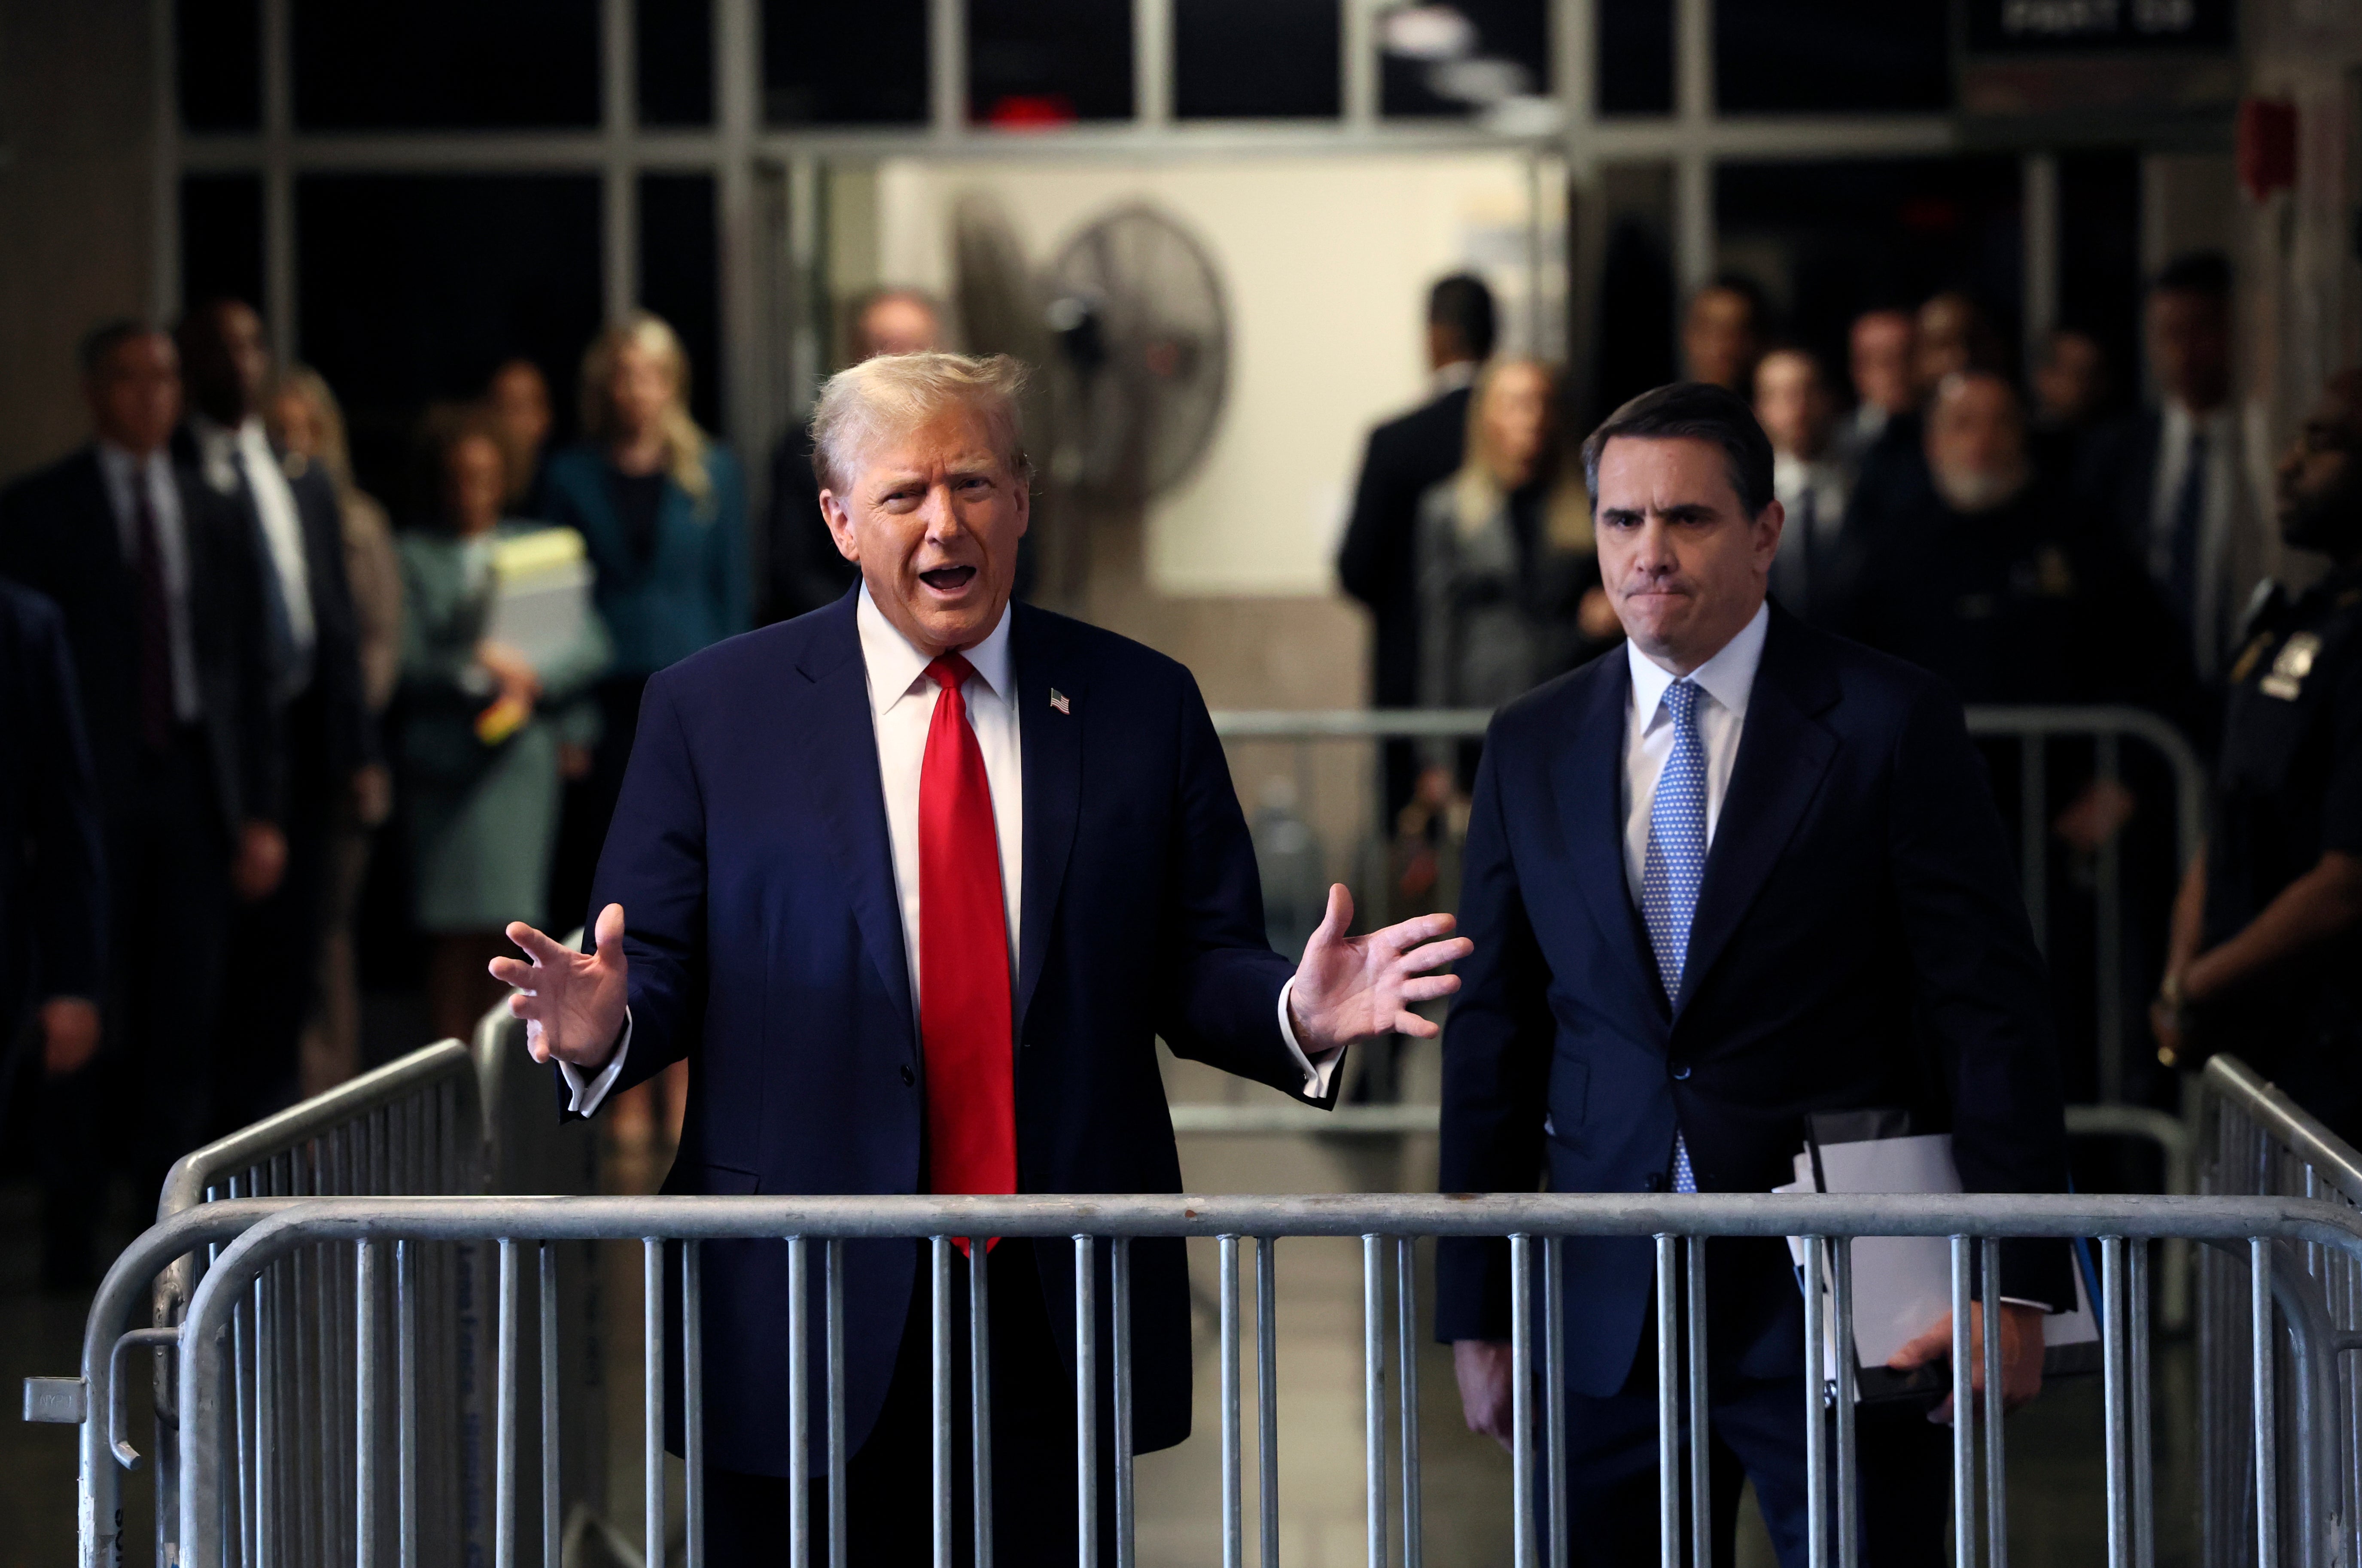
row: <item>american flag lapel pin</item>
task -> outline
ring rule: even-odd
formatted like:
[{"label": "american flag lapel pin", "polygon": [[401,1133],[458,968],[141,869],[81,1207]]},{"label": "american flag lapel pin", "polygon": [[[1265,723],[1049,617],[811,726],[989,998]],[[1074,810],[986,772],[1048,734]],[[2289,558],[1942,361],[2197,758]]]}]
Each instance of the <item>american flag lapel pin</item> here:
[{"label": "american flag lapel pin", "polygon": [[1050,705],[1061,714],[1071,714],[1070,699],[1054,688],[1051,688],[1049,696]]}]

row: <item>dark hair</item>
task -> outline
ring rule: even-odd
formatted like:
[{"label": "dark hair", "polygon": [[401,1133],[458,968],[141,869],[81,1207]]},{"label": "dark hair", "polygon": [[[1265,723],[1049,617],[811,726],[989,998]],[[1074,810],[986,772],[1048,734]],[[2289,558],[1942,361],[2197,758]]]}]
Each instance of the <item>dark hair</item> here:
[{"label": "dark hair", "polygon": [[78,345],[77,357],[82,372],[87,377],[95,377],[104,371],[116,350],[127,342],[160,333],[161,329],[146,318],[125,316],[107,320],[86,333]]},{"label": "dark hair", "polygon": [[1769,300],[1761,286],[1749,276],[1733,272],[1717,274],[1691,295],[1689,303],[1693,306],[1700,297],[1712,293],[1726,293],[1738,296],[1747,305],[1751,325],[1760,333],[1768,328],[1770,309]]},{"label": "dark hair", "polygon": [[2151,284],[2151,293],[2169,292],[2194,293],[2217,304],[2228,302],[2232,287],[2232,270],[2227,257],[2220,251],[2210,250],[2187,253],[2172,259],[2157,275]]},{"label": "dark hair", "polygon": [[1599,462],[1607,442],[1619,436],[1650,439],[1694,438],[1713,442],[1725,452],[1729,481],[1747,517],[1755,518],[1774,500],[1772,446],[1745,398],[1718,385],[1694,381],[1672,383],[1640,394],[1617,408],[1584,443],[1581,456],[1595,514]]},{"label": "dark hair", "polygon": [[1491,357],[1496,339],[1496,314],[1493,293],[1481,278],[1466,272],[1450,275],[1437,282],[1429,291],[1427,319],[1429,325],[1450,329],[1473,357],[1481,361]]}]

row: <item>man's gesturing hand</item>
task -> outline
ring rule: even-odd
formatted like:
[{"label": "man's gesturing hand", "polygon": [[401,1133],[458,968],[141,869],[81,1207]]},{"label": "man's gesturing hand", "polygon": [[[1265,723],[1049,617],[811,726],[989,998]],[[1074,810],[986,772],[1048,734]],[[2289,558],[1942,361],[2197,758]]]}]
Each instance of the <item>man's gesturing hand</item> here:
[{"label": "man's gesturing hand", "polygon": [[1331,886],[1325,918],[1308,940],[1290,997],[1290,1021],[1307,1055],[1396,1033],[1432,1039],[1440,1027],[1407,1010],[1413,1004],[1446,997],[1460,988],[1458,977],[1429,973],[1469,955],[1474,949],[1466,939],[1451,937],[1457,922],[1448,912],[1423,916],[1355,938],[1345,935],[1354,911],[1351,896],[1342,883]]},{"label": "man's gesturing hand", "polygon": [[498,956],[488,966],[493,977],[516,988],[509,1002],[513,1014],[527,1021],[527,1045],[535,1062],[556,1060],[593,1070],[605,1066],[618,1043],[626,1021],[626,960],[623,946],[624,918],[621,905],[611,903],[602,911],[595,924],[595,952],[580,955],[522,922],[509,924],[506,935],[531,956],[531,962]]}]

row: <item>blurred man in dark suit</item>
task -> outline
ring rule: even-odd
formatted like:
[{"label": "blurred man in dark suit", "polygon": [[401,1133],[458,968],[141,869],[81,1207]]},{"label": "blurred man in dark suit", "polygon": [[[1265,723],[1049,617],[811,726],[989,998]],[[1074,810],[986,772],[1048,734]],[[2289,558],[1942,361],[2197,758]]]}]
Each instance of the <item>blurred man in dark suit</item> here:
[{"label": "blurred man in dark suit", "polygon": [[[1337,564],[1341,585],[1373,613],[1373,705],[1381,708],[1411,707],[1418,703],[1418,671],[1416,524],[1419,501],[1429,488],[1459,469],[1464,452],[1470,391],[1478,369],[1492,353],[1497,330],[1492,293],[1479,278],[1463,272],[1441,279],[1429,291],[1425,341],[1430,371],[1429,402],[1372,430]],[[1409,742],[1393,742],[1385,747],[1385,821],[1389,828],[1411,797],[1419,767],[1416,748]]]},{"label": "blurred man in dark suit", "polygon": [[207,1135],[215,1075],[211,1030],[234,894],[259,899],[279,883],[286,856],[274,759],[275,718],[253,534],[241,513],[171,458],[170,442],[182,408],[173,341],[153,326],[121,321],[93,332],[83,348],[84,390],[96,434],[93,444],[0,492],[0,571],[46,594],[62,613],[94,763],[106,848],[112,951],[142,956],[116,969],[105,1000],[116,1052],[138,1081],[144,1119],[135,1136],[134,1176],[152,1193],[169,1162]]},{"label": "blurred man in dark suit", "polygon": [[45,1287],[86,1286],[94,1276],[93,1238],[104,1192],[104,1172],[98,1158],[94,1058],[101,1038],[100,994],[105,949],[103,865],[96,796],[61,616],[50,600],[0,579],[0,1107],[17,1084],[34,1083],[43,1187],[41,1273]]},{"label": "blurred man in dark suit", "polygon": [[232,932],[221,1021],[222,1081],[216,1124],[232,1128],[280,1108],[293,1099],[298,1044],[316,972],[319,911],[331,832],[348,802],[365,821],[381,817],[389,787],[364,700],[338,499],[330,477],[316,464],[291,474],[267,434],[260,414],[273,363],[259,316],[243,303],[224,300],[199,306],[182,320],[177,334],[193,414],[174,438],[176,448],[213,491],[238,511],[255,545],[276,704],[277,768],[287,848],[286,872],[268,896],[242,910]]},{"label": "blurred man in dark suit", "polygon": [[[757,624],[793,618],[834,602],[857,580],[857,571],[836,552],[820,507],[820,482],[814,469],[809,429],[799,420],[780,438],[772,453],[770,497],[763,534],[764,550]],[[860,362],[879,355],[932,351],[944,346],[942,313],[934,300],[914,289],[893,287],[877,290],[858,304],[852,315],[850,362]]]},{"label": "blurred man in dark suit", "polygon": [[1856,471],[1895,418],[1910,416],[1917,405],[1912,377],[1916,350],[1916,326],[1912,314],[1900,309],[1880,308],[1865,312],[1852,322],[1849,334],[1849,371],[1857,403],[1836,438],[1839,456]]},{"label": "blurred man in dark suit", "polygon": [[1692,296],[1682,325],[1681,344],[1687,380],[1716,385],[1745,394],[1750,390],[1757,361],[1763,351],[1771,314],[1762,291],[1753,281],[1734,273],[1716,278]]},{"label": "blurred man in dark suit", "polygon": [[2260,540],[2241,506],[2239,428],[2231,403],[2231,274],[2227,260],[2217,252],[2179,258],[2159,273],[2149,290],[2145,316],[2147,352],[2163,401],[2093,435],[2081,475],[2081,486],[2124,548],[2145,565],[2188,636],[2192,663],[2209,683],[2220,679],[2252,586],[2263,573],[2253,555]]},{"label": "blurred man in dark suit", "polygon": [[1772,443],[1774,490],[1789,519],[1772,568],[1771,587],[1783,607],[1810,623],[1827,624],[1843,602],[1849,565],[1844,550],[1846,513],[1854,475],[1835,444],[1838,410],[1835,393],[1816,355],[1802,347],[1782,346],[1766,354],[1758,364],[1753,385],[1754,412]]}]

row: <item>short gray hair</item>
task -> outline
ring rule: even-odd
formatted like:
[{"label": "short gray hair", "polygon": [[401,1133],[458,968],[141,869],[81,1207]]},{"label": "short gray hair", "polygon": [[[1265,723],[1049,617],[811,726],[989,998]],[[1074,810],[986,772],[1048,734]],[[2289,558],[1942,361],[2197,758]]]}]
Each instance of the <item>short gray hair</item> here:
[{"label": "short gray hair", "polygon": [[952,407],[964,407],[982,417],[995,450],[1012,477],[1030,484],[1033,468],[1024,450],[1019,398],[1028,375],[1025,366],[1007,355],[975,357],[933,351],[876,357],[834,374],[822,388],[810,422],[816,474],[823,487],[838,492],[855,476],[862,449],[888,432],[911,429]]}]

